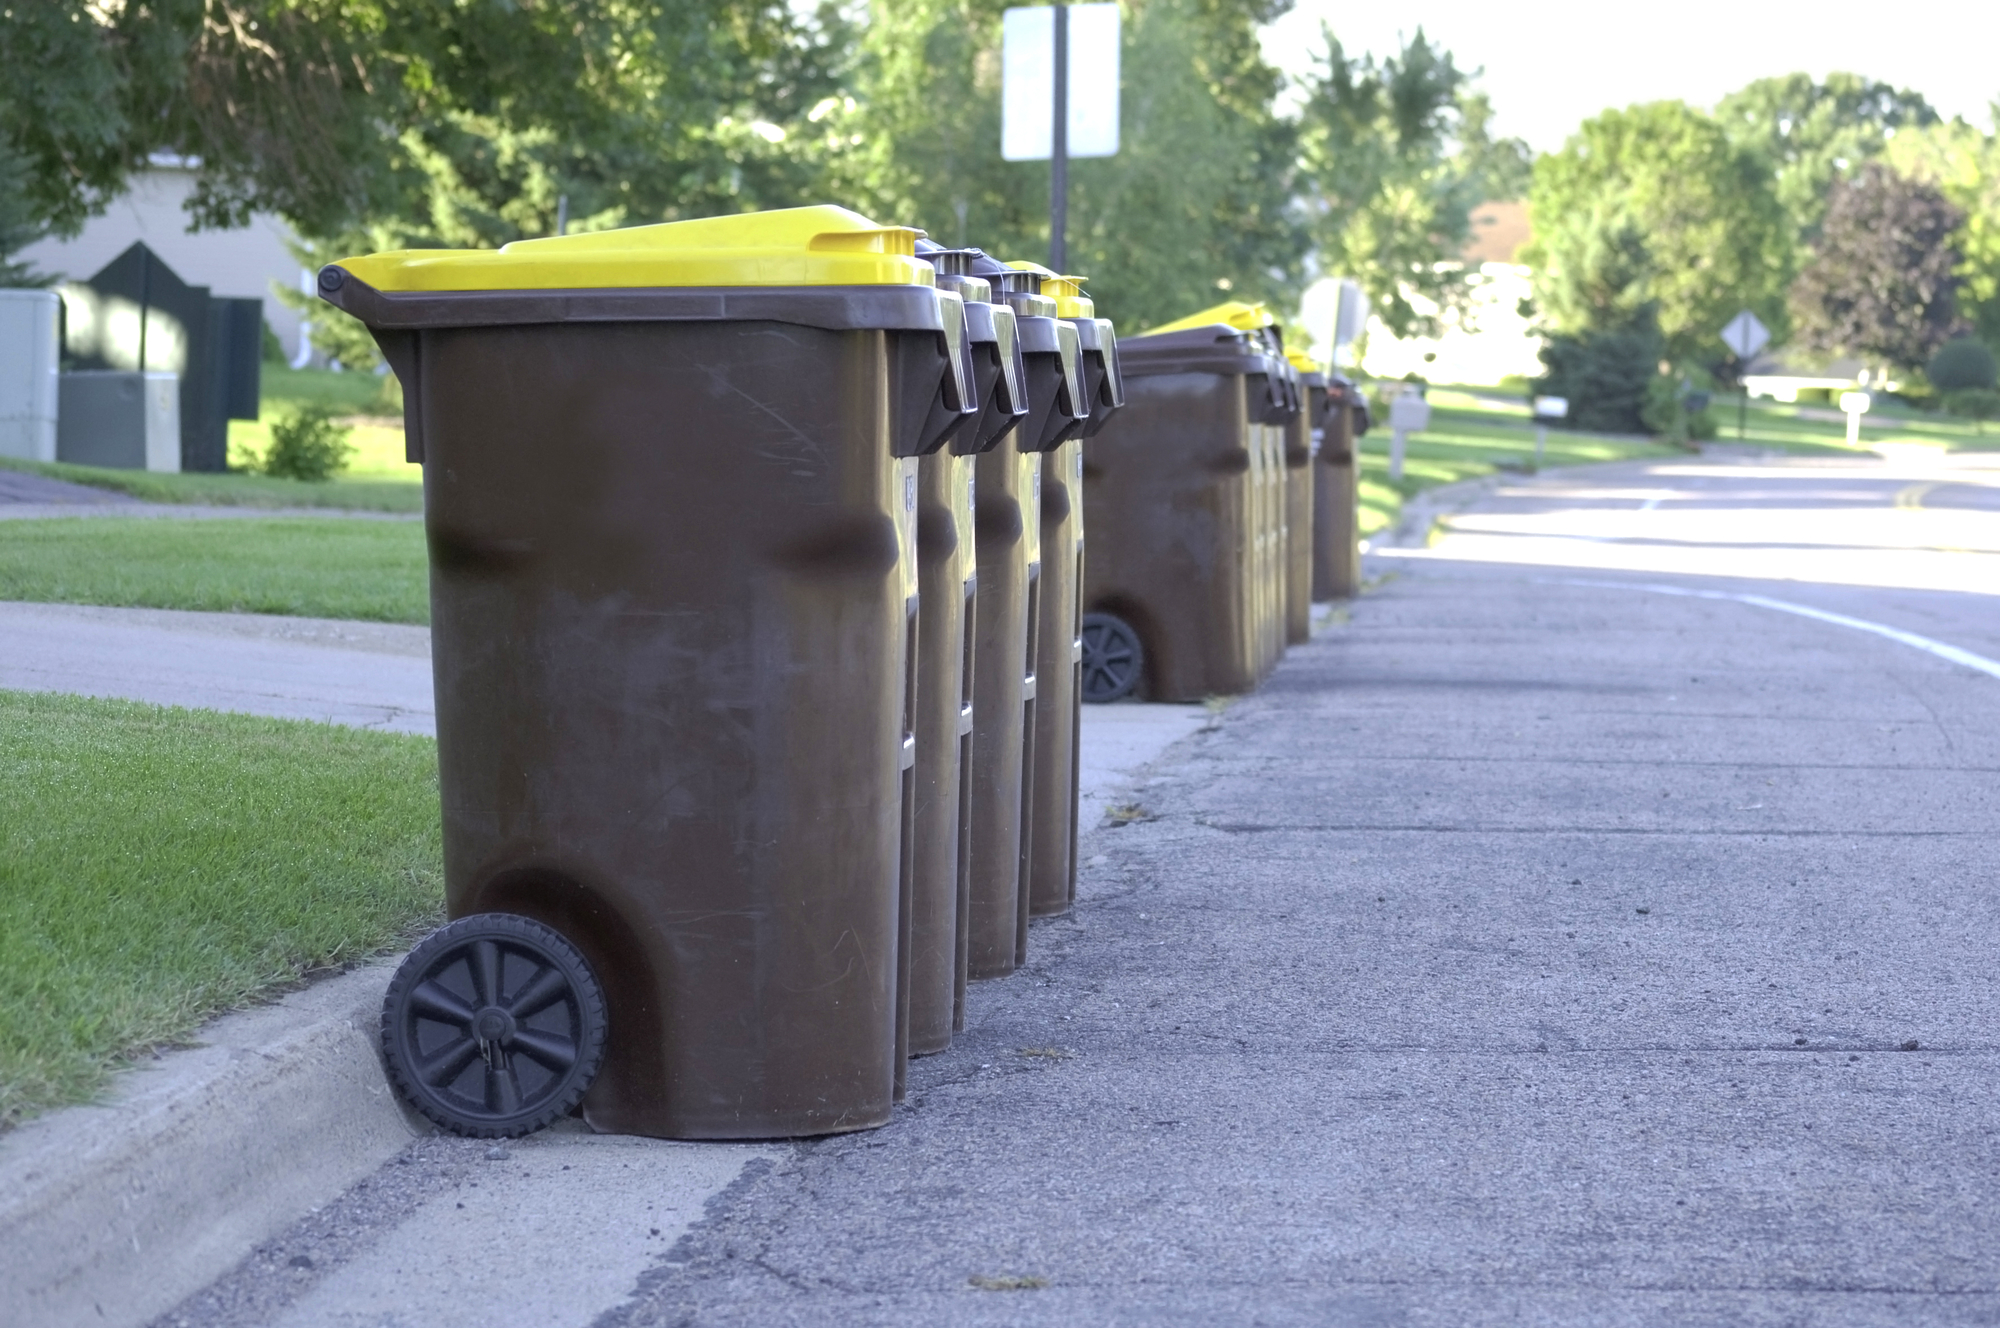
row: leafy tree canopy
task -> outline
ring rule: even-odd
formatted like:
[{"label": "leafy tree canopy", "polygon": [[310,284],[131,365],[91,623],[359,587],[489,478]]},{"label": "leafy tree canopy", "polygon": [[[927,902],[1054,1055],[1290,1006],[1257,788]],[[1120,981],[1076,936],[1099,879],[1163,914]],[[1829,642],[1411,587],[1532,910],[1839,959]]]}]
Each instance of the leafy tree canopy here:
[{"label": "leafy tree canopy", "polygon": [[1802,73],[1757,80],[1720,101],[1714,114],[1732,140],[1762,153],[1773,171],[1776,197],[1787,213],[1802,249],[1817,237],[1831,185],[1879,156],[1899,131],[1938,123],[1939,116],[1920,94],[1849,73],[1833,72],[1821,83]]},{"label": "leafy tree canopy", "polygon": [[1518,197],[1528,178],[1528,150],[1517,140],[1492,137],[1490,101],[1472,87],[1478,71],[1466,72],[1419,28],[1397,54],[1379,62],[1370,56],[1350,57],[1330,30],[1324,31],[1327,52],[1306,84],[1299,131],[1302,184],[1320,264],[1329,272],[1357,278],[1371,294],[1378,314],[1396,336],[1434,335],[1464,308],[1473,290],[1453,264],[1471,238],[1471,210],[1484,200]]},{"label": "leafy tree canopy", "polygon": [[[1295,296],[1306,239],[1290,208],[1294,146],[1291,128],[1272,109],[1282,81],[1257,48],[1256,27],[1276,14],[1265,0],[1136,0],[1125,10],[1120,152],[1114,157],[1071,161],[1067,266],[1089,278],[1092,294],[1124,331],[1138,331],[1216,302],[1218,289],[1288,304]],[[828,109],[822,143],[830,193],[877,217],[920,226],[944,243],[980,245],[1004,258],[1046,259],[1048,251],[1048,167],[999,159],[1001,0],[876,0],[854,81],[854,97]]]},{"label": "leafy tree canopy", "polygon": [[30,161],[30,195],[41,219],[69,231],[116,193],[150,152],[170,151],[200,160],[194,219],[205,224],[240,224],[252,210],[276,211],[308,235],[331,235],[376,217],[431,220],[433,193],[474,197],[508,229],[546,230],[545,218],[520,215],[517,199],[478,191],[510,170],[544,174],[564,193],[569,174],[636,218],[734,209],[745,190],[790,183],[769,165],[770,129],[826,93],[828,52],[839,45],[779,0],[542,0],[538,3],[453,3],[449,0],[38,0],[0,11],[0,136]]},{"label": "leafy tree canopy", "polygon": [[1833,185],[1822,232],[1812,258],[1792,288],[1791,305],[1800,346],[1823,353],[1852,355],[1907,371],[1918,368],[1963,326],[1956,304],[1958,256],[1951,241],[1966,219],[1935,187],[1897,175],[1879,163],[1870,163],[1848,180]]},{"label": "leafy tree canopy", "polygon": [[[1654,302],[1668,355],[1679,362],[1720,359],[1719,330],[1739,309],[1750,308],[1782,337],[1786,324],[1784,298],[1791,269],[1790,230],[1773,191],[1768,164],[1756,153],[1731,141],[1717,121],[1679,101],[1666,101],[1607,111],[1585,122],[1560,150],[1536,160],[1529,203],[1537,231],[1521,259],[1537,269],[1537,300],[1556,292],[1589,289],[1607,235],[1627,231],[1643,239],[1647,273],[1623,304]],[[1557,330],[1576,334],[1588,328],[1589,301],[1556,294]]]},{"label": "leafy tree canopy", "polygon": [[[1959,257],[1957,298],[1960,310],[1988,346],[2000,347],[2000,134],[1983,132],[1959,119],[1899,134],[1886,151],[1885,162],[1900,173],[1933,186],[1965,215],[1951,242]],[[1996,108],[1996,127],[2000,127],[2000,108]]]}]

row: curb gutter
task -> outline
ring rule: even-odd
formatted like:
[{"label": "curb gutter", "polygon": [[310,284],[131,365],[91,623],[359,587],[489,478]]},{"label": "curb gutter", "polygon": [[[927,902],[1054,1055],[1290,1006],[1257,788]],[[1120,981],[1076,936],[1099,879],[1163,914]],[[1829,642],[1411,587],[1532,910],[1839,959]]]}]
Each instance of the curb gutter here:
[{"label": "curb gutter", "polygon": [[382,1073],[377,1045],[380,1005],[395,962],[379,962],[294,993],[276,1004],[228,1015],[201,1030],[196,1048],[170,1053],[155,1066],[122,1072],[104,1104],[57,1111],[0,1138],[0,1316],[13,1328],[70,1328],[76,1324],[143,1325],[234,1266],[251,1247],[361,1180],[401,1151],[422,1130],[405,1115]]}]

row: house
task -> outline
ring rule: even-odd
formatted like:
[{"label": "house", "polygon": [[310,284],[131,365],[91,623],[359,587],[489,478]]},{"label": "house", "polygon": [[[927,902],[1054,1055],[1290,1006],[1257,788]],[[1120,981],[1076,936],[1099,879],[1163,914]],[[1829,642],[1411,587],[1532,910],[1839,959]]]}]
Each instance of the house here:
[{"label": "house", "polygon": [[259,213],[243,229],[191,231],[184,205],[195,189],[194,163],[161,153],[152,158],[150,169],[134,174],[129,189],[71,239],[48,237],[20,251],[16,259],[63,280],[84,281],[141,240],[188,284],[209,287],[216,296],[260,298],[266,324],[276,333],[288,358],[296,359],[301,349],[299,313],[279,302],[273,288],[301,289],[310,278],[287,246],[292,234],[280,219]]},{"label": "house", "polygon": [[1824,392],[1832,397],[1846,391],[1868,388],[1878,391],[1897,391],[1901,384],[1872,373],[1859,359],[1845,358],[1822,362],[1808,359],[1781,349],[1757,355],[1746,368],[1742,381],[1747,395],[1786,403],[1797,403],[1802,392]]}]

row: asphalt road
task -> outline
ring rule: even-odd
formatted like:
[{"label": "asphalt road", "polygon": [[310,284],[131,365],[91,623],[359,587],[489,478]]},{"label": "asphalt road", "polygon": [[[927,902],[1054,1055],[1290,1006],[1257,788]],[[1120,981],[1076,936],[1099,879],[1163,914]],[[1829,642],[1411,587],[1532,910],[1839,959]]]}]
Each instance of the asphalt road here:
[{"label": "asphalt road", "polygon": [[[1454,516],[1440,540],[1372,558],[1379,582],[1342,624],[1292,652],[1271,681],[1151,767],[1137,820],[1091,835],[1078,910],[1037,924],[1027,971],[974,989],[964,1038],[912,1067],[909,1105],[879,1132],[758,1147],[731,1187],[665,1229],[626,1300],[589,1312],[601,1325],[1134,1324],[1975,1324],[2000,1318],[2000,1104],[1995,1101],[1995,817],[2000,755],[2000,469],[1896,462],[1653,462],[1507,482]],[[281,1240],[217,1287],[194,1322],[315,1324],[544,1323],[530,1301],[453,1314],[324,1293],[349,1267],[445,1261],[451,1217],[486,1167],[532,1171],[531,1144],[490,1160],[479,1146],[435,1139],[326,1213],[323,1257],[296,1264]],[[597,1224],[526,1233],[468,1256],[465,1286],[505,1263],[553,1279],[596,1240],[643,1241],[616,1195]],[[512,1202],[533,1213],[537,1188],[510,1177]]]}]

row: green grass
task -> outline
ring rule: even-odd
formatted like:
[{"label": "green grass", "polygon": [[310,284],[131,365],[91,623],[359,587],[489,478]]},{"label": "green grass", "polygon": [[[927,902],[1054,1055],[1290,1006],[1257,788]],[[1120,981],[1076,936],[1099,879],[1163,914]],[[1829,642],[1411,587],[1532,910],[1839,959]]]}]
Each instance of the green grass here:
[{"label": "green grass", "polygon": [[[333,491],[336,497],[361,484],[391,482],[414,490],[421,482],[421,468],[407,462],[401,421],[402,397],[395,376],[310,369],[300,370],[268,363],[263,366],[259,420],[229,422],[229,446],[232,459],[247,453],[261,456],[270,444],[269,425],[287,413],[305,405],[322,405],[351,421],[350,443],[357,449],[343,475],[330,486],[303,486]],[[327,505],[356,506],[361,504],[337,501]],[[416,493],[405,495],[415,502]]]},{"label": "green grass", "polygon": [[[1434,387],[1428,396],[1432,404],[1431,428],[1406,439],[1404,477],[1392,482],[1388,474],[1390,435],[1385,411],[1361,442],[1360,529],[1367,536],[1394,524],[1405,501],[1420,491],[1489,474],[1505,468],[1520,469],[1534,465],[1535,431],[1525,404],[1471,392]],[[1550,467],[1645,457],[1686,456],[1680,449],[1634,439],[1550,429],[1541,466]]]},{"label": "green grass", "polygon": [[415,522],[301,517],[202,519],[92,517],[83,520],[0,521],[0,600],[29,601],[280,614],[415,623],[428,622],[427,556],[422,526]]},{"label": "green grass", "polygon": [[[416,514],[422,510],[422,486],[401,478],[382,478],[379,473],[353,473],[319,484],[243,473],[197,473],[173,474],[35,462],[0,456],[0,467],[124,493],[154,503],[277,508],[320,508]],[[400,456],[401,430],[394,431],[395,454]]]},{"label": "green grass", "polygon": [[62,696],[0,691],[0,966],[0,1130],[42,1110],[90,1099],[118,1066],[146,1049],[183,1042],[205,1018],[281,989],[313,971],[393,948],[441,916],[442,895],[435,747],[431,740],[306,723]]}]

